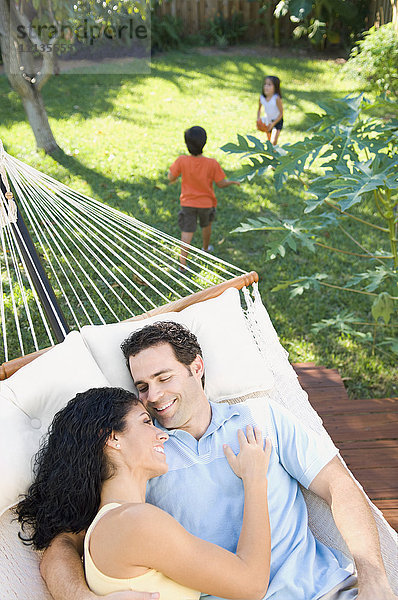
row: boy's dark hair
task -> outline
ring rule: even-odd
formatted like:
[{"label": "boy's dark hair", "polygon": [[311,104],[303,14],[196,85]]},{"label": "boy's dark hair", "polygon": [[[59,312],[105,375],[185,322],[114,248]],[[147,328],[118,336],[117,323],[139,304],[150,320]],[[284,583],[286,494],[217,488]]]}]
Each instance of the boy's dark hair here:
[{"label": "boy's dark hair", "polygon": [[[273,75],[269,76],[266,76],[264,79],[263,83],[263,87],[267,79],[271,80],[274,86],[275,92],[275,94],[279,95],[281,99],[282,97],[281,88],[281,84],[280,79],[276,76],[271,76]],[[261,93],[263,94],[263,88]]]},{"label": "boy's dark hair", "polygon": [[205,129],[199,126],[194,126],[184,131],[184,137],[186,145],[190,154],[196,156],[202,154],[203,148],[205,146],[207,139],[207,135]]},{"label": "boy's dark hair", "polygon": [[[184,326],[175,322],[160,321],[147,326],[130,334],[130,336],[120,345],[129,369],[129,356],[135,356],[145,349],[163,344],[170,344],[177,360],[184,365],[189,367],[197,355],[203,356],[201,348],[195,335]],[[204,388],[205,376],[203,374],[202,382]]]}]

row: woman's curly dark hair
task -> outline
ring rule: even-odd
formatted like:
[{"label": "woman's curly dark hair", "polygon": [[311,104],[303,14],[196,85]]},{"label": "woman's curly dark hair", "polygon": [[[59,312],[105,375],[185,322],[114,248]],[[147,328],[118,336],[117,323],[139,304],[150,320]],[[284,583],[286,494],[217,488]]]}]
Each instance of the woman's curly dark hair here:
[{"label": "woman's curly dark hair", "polygon": [[127,415],[133,406],[138,404],[138,399],[134,394],[120,388],[94,388],[79,394],[55,415],[47,437],[35,457],[34,480],[27,493],[15,508],[17,516],[26,537],[19,535],[24,544],[32,544],[37,551],[46,548],[57,534],[66,531],[76,533],[86,530],[99,510],[102,482],[111,477],[114,471],[105,456],[104,449],[107,439],[112,432],[122,432],[125,428]]}]

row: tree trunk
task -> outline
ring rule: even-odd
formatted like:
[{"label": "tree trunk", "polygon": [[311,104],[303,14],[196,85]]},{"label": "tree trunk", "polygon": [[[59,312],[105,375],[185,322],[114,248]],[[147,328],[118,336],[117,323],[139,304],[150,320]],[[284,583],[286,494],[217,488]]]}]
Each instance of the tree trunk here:
[{"label": "tree trunk", "polygon": [[41,94],[33,85],[21,99],[31,127],[35,136],[37,147],[49,154],[59,149],[49,124],[47,114]]},{"label": "tree trunk", "polygon": [[[33,75],[31,66],[27,69],[20,64],[18,46],[16,36],[16,25],[13,21],[13,16],[10,12],[10,0],[0,0],[0,42],[4,68],[11,87],[17,92],[21,99],[36,140],[37,147],[50,154],[59,148],[54,137],[49,124],[43,100],[40,91],[41,86],[46,82],[43,80],[40,86]],[[29,53],[25,52],[25,59],[29,63],[33,64],[29,59]]]}]

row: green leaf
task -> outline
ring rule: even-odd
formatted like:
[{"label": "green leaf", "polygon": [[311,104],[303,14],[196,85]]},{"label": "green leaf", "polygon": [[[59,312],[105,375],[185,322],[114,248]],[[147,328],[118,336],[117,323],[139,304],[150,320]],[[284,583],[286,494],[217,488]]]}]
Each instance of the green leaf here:
[{"label": "green leaf", "polygon": [[298,247],[298,244],[312,252],[315,252],[315,247],[316,235],[318,231],[326,227],[335,221],[335,216],[322,214],[314,218],[301,219],[281,219],[274,215],[267,217],[262,216],[255,219],[249,219],[230,233],[242,233],[250,231],[260,230],[276,232],[272,239],[266,241],[267,253],[266,255],[268,260],[273,260],[279,255],[283,258],[288,248],[296,252]]},{"label": "green leaf", "polygon": [[334,99],[326,101],[318,102],[318,106],[326,113],[320,119],[316,127],[313,122],[308,123],[311,129],[315,129],[320,132],[339,125],[343,124],[352,126],[357,119],[362,106],[364,102],[363,94],[356,96],[349,95],[341,99]]},{"label": "green leaf", "polygon": [[[319,203],[327,198],[336,200],[342,210],[345,211],[354,205],[360,203],[365,196],[370,192],[380,189],[394,189],[398,188],[398,156],[391,157],[379,154],[374,160],[370,160],[366,162],[356,162],[352,165],[345,163],[335,164],[333,173],[328,172],[323,176],[316,178],[310,185],[308,189],[308,193],[316,197]],[[312,206],[315,202],[312,198]]]},{"label": "green leaf", "polygon": [[350,288],[360,283],[360,284],[367,283],[367,284],[363,289],[369,292],[373,292],[380,287],[381,284],[387,280],[398,281],[398,273],[384,266],[376,266],[375,269],[356,274],[348,280],[344,287]]},{"label": "green leaf", "polygon": [[353,329],[352,324],[358,321],[358,317],[354,313],[343,310],[342,312],[331,318],[327,319],[323,319],[319,322],[313,324],[311,329],[313,333],[317,334],[324,329],[331,328],[336,330],[341,333],[353,335],[353,334],[357,333],[355,329]]},{"label": "green leaf", "polygon": [[273,145],[268,141],[264,143],[254,136],[250,135],[245,137],[239,134],[237,134],[238,144],[228,143],[221,147],[224,152],[229,153],[240,154],[244,157],[248,157],[251,162],[244,164],[238,175],[239,179],[247,178],[249,181],[256,175],[263,175],[271,164],[275,168],[279,163],[280,155],[275,149]]},{"label": "green leaf", "polygon": [[280,283],[271,289],[271,292],[274,292],[282,290],[287,288],[298,281],[299,280],[291,280],[289,281]]},{"label": "green leaf", "polygon": [[398,339],[397,337],[391,338],[393,337],[386,337],[383,341],[377,344],[377,346],[388,346],[389,348],[393,353],[398,355]]},{"label": "green leaf", "polygon": [[300,277],[297,283],[292,283],[291,286],[293,289],[290,295],[290,298],[293,298],[298,295],[302,295],[304,291],[311,289],[318,291],[320,290],[320,281],[328,278],[328,275],[323,273],[317,273],[312,276],[308,276]]},{"label": "green leaf", "polygon": [[375,299],[372,305],[372,314],[376,322],[381,317],[387,325],[394,310],[394,304],[392,299],[390,295],[386,292],[382,292]]},{"label": "green leaf", "polygon": [[287,178],[292,175],[302,175],[308,161],[312,163],[315,158],[320,154],[325,145],[325,139],[321,136],[315,136],[311,138],[307,137],[305,139],[294,144],[287,144],[282,147],[287,151],[287,155],[279,156],[279,164],[276,168],[274,173],[276,190],[280,189]]}]

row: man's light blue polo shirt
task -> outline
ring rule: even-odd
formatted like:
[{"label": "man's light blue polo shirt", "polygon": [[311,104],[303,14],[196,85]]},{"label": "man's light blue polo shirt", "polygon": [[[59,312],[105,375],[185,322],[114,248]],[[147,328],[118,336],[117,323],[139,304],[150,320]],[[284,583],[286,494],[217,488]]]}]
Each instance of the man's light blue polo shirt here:
[{"label": "man's light blue polo shirt", "polygon": [[[315,476],[337,454],[337,449],[312,431],[306,428],[287,410],[275,403],[257,399],[243,404],[233,405],[211,403],[212,420],[203,437],[197,440],[188,433],[179,429],[168,431],[170,437],[165,446],[169,472],[148,482],[147,500],[171,514],[192,534],[235,552],[242,524],[244,495],[242,482],[232,471],[224,455],[223,444],[228,443],[236,454],[239,450],[236,430],[245,428],[247,424],[259,424],[265,437],[271,437],[273,445],[268,473],[268,498],[271,527],[271,564],[270,583],[265,599],[270,600],[316,600],[350,575],[353,569],[347,558],[317,541],[309,529],[306,505],[297,481],[307,488]],[[259,402],[263,402],[259,418]]]}]

